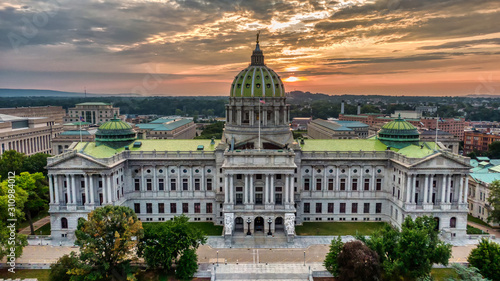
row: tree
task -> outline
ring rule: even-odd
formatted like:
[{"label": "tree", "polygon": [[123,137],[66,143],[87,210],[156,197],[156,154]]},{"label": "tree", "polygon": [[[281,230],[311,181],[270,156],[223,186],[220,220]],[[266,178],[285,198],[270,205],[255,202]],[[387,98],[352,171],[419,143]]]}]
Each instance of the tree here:
[{"label": "tree", "polygon": [[452,267],[455,271],[455,273],[456,277],[451,277],[446,279],[445,281],[489,281],[489,279],[486,279],[482,276],[477,268],[471,266],[467,267],[463,265],[458,263],[453,263]]},{"label": "tree", "polygon": [[130,263],[135,257],[134,251],[139,240],[143,235],[142,225],[133,210],[127,207],[121,206],[112,206],[108,205],[100,208],[97,208],[88,215],[88,220],[80,219],[75,233],[76,239],[75,245],[80,246],[80,260],[85,264],[90,266],[90,270],[84,268],[71,270],[70,273],[74,275],[81,275],[85,270],[86,278],[92,280],[115,280],[124,279],[130,272]]},{"label": "tree", "polygon": [[184,251],[179,259],[177,263],[176,272],[176,277],[181,280],[191,280],[198,269],[197,259],[198,259],[195,249],[189,248]]},{"label": "tree", "polygon": [[183,215],[174,218],[173,220],[154,224],[145,224],[144,236],[139,246],[139,253],[145,260],[149,267],[157,269],[166,272],[172,268],[173,263],[177,260],[178,256],[190,249],[196,250],[202,244],[206,242],[205,234],[193,225],[188,223],[189,218]]},{"label": "tree", "polygon": [[483,276],[489,279],[496,280],[500,280],[500,245],[496,243],[483,238],[480,242],[476,248],[471,251],[468,257],[468,261],[471,266],[476,267]]},{"label": "tree", "polygon": [[71,274],[70,275],[70,271],[75,269],[81,267],[81,264],[78,255],[74,252],[72,252],[68,255],[64,255],[58,259],[58,261],[50,266],[50,270],[49,279],[51,281],[70,281],[72,276],[75,276]]},{"label": "tree", "polygon": [[31,174],[27,172],[23,172],[18,176],[16,176],[16,184],[28,193],[28,199],[24,206],[24,210],[27,219],[30,225],[31,235],[35,235],[32,219],[32,215],[37,213],[42,210],[47,206],[48,202],[48,197],[49,189],[46,182],[44,175],[40,173]]},{"label": "tree", "polygon": [[358,240],[345,243],[337,258],[339,270],[338,281],[378,281],[380,277],[380,271],[379,258],[376,252],[367,247],[363,242]]},{"label": "tree", "polygon": [[488,149],[488,153],[487,151],[488,157],[489,157],[493,159],[500,159],[500,141],[496,141],[489,144]]},{"label": "tree", "polygon": [[340,236],[336,237],[338,238],[333,238],[332,241],[330,245],[330,249],[326,256],[323,264],[329,273],[330,272],[333,276],[338,276],[339,273],[338,256],[342,249],[344,245],[342,241]]},{"label": "tree", "polygon": [[4,180],[7,179],[8,175],[9,172],[13,172],[17,175],[21,173],[23,170],[23,165],[24,159],[27,157],[22,153],[20,153],[14,150],[8,150],[2,154],[2,156],[0,159],[0,180]]},{"label": "tree", "polygon": [[490,204],[492,208],[489,212],[488,221],[489,222],[499,223],[500,221],[500,181],[498,180],[494,180],[489,186],[489,190],[490,190],[488,199],[487,199]]},{"label": "tree", "polygon": [[50,155],[43,153],[37,153],[35,154],[30,156],[24,159],[23,164],[23,171],[25,171],[31,173],[31,174],[41,172],[45,176],[47,176],[47,171],[45,167],[47,166],[47,158],[51,156]]}]

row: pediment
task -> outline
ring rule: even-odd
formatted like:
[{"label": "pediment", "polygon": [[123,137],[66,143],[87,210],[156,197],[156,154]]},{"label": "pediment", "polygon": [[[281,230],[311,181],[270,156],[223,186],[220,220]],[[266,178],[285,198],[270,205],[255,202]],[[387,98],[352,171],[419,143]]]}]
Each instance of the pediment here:
[{"label": "pediment", "polygon": [[458,157],[460,156],[455,156],[458,158],[448,156],[440,153],[440,154],[425,158],[418,162],[412,165],[413,168],[427,168],[450,169],[469,169],[469,165],[463,162]]},{"label": "pediment", "polygon": [[93,169],[98,169],[107,168],[107,166],[91,158],[84,156],[80,154],[75,154],[71,157],[65,158],[55,163],[52,164],[47,168],[52,169],[63,169],[72,168]]}]

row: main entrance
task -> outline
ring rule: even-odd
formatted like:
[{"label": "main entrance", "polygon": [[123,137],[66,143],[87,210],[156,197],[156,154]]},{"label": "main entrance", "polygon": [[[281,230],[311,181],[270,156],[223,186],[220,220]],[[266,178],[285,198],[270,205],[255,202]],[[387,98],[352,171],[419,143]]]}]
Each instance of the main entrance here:
[{"label": "main entrance", "polygon": [[255,217],[254,226],[254,231],[263,231],[264,229],[264,221],[262,217],[257,217],[256,219]]}]

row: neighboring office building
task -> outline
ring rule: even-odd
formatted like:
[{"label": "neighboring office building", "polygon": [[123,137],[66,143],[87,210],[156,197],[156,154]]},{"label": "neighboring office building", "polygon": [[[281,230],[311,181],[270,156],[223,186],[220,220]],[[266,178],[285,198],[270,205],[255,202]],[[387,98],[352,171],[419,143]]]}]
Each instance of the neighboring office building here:
[{"label": "neighboring office building", "polygon": [[307,135],[314,139],[363,139],[368,137],[369,126],[363,123],[355,121],[332,121],[319,119],[315,119],[309,124],[308,128]]},{"label": "neighboring office building", "polygon": [[312,121],[312,117],[296,117],[292,119],[291,126],[292,130],[298,130],[303,131],[308,130],[308,126],[311,121]]},{"label": "neighboring office building", "polygon": [[66,115],[66,111],[60,106],[40,106],[38,107],[26,107],[4,108],[0,108],[0,114],[4,114],[9,115],[20,117],[46,117],[50,119],[54,122],[53,126],[55,131],[61,130],[63,122],[64,116]]},{"label": "neighboring office building", "polygon": [[495,227],[500,226],[498,223],[488,222],[487,219],[492,208],[488,201],[489,194],[490,190],[489,187],[492,182],[496,180],[500,180],[500,160],[491,160],[487,157],[477,157],[477,160],[471,160],[471,164],[475,166],[469,175],[469,185],[468,200],[469,214],[486,222]]},{"label": "neighboring office building", "polygon": [[438,108],[437,106],[417,106],[415,110],[417,112],[421,114],[422,116],[422,113],[427,112],[431,114],[436,113]]},{"label": "neighboring office building", "polygon": [[421,118],[422,114],[416,111],[402,110],[396,110],[395,113],[391,114],[391,118],[395,118],[400,117],[406,119],[416,119]]},{"label": "neighboring office building", "polygon": [[166,117],[157,119],[149,123],[143,124],[136,124],[138,134],[139,138],[144,139],[193,139],[196,135],[196,125],[191,118],[186,118],[174,119]]},{"label": "neighboring office building", "polygon": [[81,142],[79,141],[88,142],[93,142],[95,139],[95,133],[97,132],[97,128],[93,127],[89,127],[90,123],[86,122],[75,122],[71,123],[67,123],[63,125],[64,131],[57,136],[52,140],[52,148],[53,154],[60,154],[64,152],[70,147],[73,142]]},{"label": "neighboring office building", "polygon": [[486,133],[478,131],[466,131],[464,138],[464,155],[467,155],[475,150],[481,152],[487,151],[490,144],[496,141],[500,141],[500,135],[490,133]]},{"label": "neighboring office building", "polygon": [[[437,139],[438,142],[443,144],[446,148],[451,149],[449,150],[458,155],[459,151],[459,138],[447,132],[440,130],[438,130]],[[425,142],[434,142],[436,139],[436,130],[420,130],[420,141]]]},{"label": "neighboring office building", "polygon": [[120,115],[120,108],[114,107],[110,103],[98,102],[86,102],[82,103],[76,104],[74,108],[69,108],[68,111],[67,116],[65,116],[64,121],[66,123],[79,122],[81,117],[83,117],[83,121],[88,123],[97,125],[102,124],[113,119],[115,115],[118,116]]}]

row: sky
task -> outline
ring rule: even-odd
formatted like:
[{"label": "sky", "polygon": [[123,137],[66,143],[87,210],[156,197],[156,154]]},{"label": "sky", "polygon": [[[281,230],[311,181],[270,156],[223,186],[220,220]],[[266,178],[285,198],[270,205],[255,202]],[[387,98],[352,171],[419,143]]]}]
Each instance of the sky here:
[{"label": "sky", "polygon": [[299,90],[335,95],[343,94],[426,95],[450,96],[461,95],[500,95],[500,2],[496,0],[339,0],[335,1],[211,0],[114,0],[106,1],[84,0],[5,0],[0,3],[0,88],[39,89],[94,93],[183,96],[228,95],[231,83],[235,75],[249,65],[252,51],[255,47],[256,33],[260,30],[260,46],[264,53],[266,64],[280,75],[287,91]]}]

